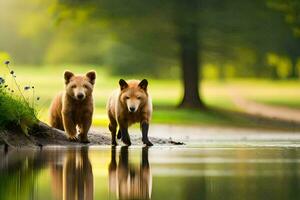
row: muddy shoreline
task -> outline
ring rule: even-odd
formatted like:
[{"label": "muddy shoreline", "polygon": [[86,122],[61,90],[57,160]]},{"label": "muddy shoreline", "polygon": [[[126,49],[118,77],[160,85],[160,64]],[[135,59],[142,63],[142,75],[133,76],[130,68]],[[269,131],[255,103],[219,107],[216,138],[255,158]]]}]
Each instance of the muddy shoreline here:
[{"label": "muddy shoreline", "polygon": [[[13,128],[10,130],[4,130],[0,131],[0,145],[4,145],[4,148],[8,147],[19,148],[40,148],[44,146],[81,146],[104,145],[111,145],[111,138],[109,133],[100,132],[92,130],[88,135],[88,139],[89,139],[91,143],[85,144],[78,142],[72,142],[68,140],[64,132],[60,130],[50,127],[46,124],[40,121],[36,126],[32,128],[29,135],[27,137],[19,128]],[[149,137],[154,145],[179,145],[184,144],[170,139],[166,139],[154,137]],[[143,145],[140,137],[132,134],[131,139],[133,145]],[[118,145],[123,145],[122,141],[118,141]]]}]

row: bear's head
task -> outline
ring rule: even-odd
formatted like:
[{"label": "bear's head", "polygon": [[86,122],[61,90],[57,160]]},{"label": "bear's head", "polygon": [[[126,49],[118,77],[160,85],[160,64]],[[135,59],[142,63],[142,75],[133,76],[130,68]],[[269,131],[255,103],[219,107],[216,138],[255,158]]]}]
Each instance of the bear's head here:
[{"label": "bear's head", "polygon": [[120,100],[122,104],[126,106],[129,112],[133,113],[137,111],[141,108],[147,103],[148,99],[148,95],[147,90],[148,82],[145,78],[141,81],[135,80],[130,80],[126,82],[125,80],[121,79],[120,78],[119,83],[121,92],[120,95]]},{"label": "bear's head", "polygon": [[90,71],[84,75],[75,75],[71,72],[70,71],[66,71],[64,72],[65,86],[67,95],[68,95],[74,99],[79,101],[83,101],[87,97],[92,95],[93,87],[95,83],[96,75],[95,71]]}]

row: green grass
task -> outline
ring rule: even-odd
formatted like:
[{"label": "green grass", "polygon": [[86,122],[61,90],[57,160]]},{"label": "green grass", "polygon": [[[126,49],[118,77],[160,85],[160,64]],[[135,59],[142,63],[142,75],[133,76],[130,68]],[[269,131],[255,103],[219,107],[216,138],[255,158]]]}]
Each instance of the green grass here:
[{"label": "green grass", "polygon": [[258,102],[274,106],[282,106],[294,109],[300,109],[300,80],[278,81],[267,81],[249,80],[244,81],[233,81],[232,85],[239,85],[240,89],[240,94],[248,99]]},{"label": "green grass", "polygon": [[300,105],[299,100],[298,98],[294,99],[281,99],[283,98],[275,99],[277,98],[271,99],[267,99],[261,98],[259,99],[254,99],[258,102],[271,105],[275,106],[286,107],[293,109],[299,109],[300,111]]},{"label": "green grass", "polygon": [[34,102],[30,101],[30,99],[26,99],[23,95],[18,89],[17,85],[10,85],[4,82],[5,79],[1,78],[0,89],[0,129],[11,128],[12,126],[21,128],[26,135],[28,130],[28,129],[37,122],[36,111],[34,108]]},{"label": "green grass", "polygon": [[106,101],[113,90],[118,89],[118,82],[119,78],[134,78],[139,79],[144,78],[148,78],[149,82],[149,90],[153,99],[154,110],[152,123],[184,124],[197,125],[212,125],[216,126],[220,125],[237,126],[252,126],[246,118],[242,117],[237,117],[232,114],[224,114],[224,112],[217,112],[215,109],[227,110],[237,112],[241,111],[235,105],[230,94],[233,88],[237,88],[240,94],[250,99],[259,101],[262,99],[272,102],[276,98],[280,104],[294,99],[295,107],[300,107],[300,93],[298,93],[300,87],[298,81],[285,81],[277,82],[252,79],[237,79],[220,82],[213,80],[203,81],[201,86],[202,90],[202,96],[205,102],[211,109],[205,112],[195,109],[191,110],[187,109],[176,109],[176,105],[179,103],[182,96],[182,88],[180,80],[166,80],[152,79],[148,77],[120,77],[110,76],[103,68],[95,66],[74,66],[70,67],[60,66],[45,66],[36,68],[32,66],[19,66],[14,69],[18,72],[17,79],[23,86],[34,83],[36,90],[36,94],[41,97],[38,107],[39,113],[38,117],[42,120],[48,122],[48,111],[52,98],[60,91],[64,89],[63,73],[66,68],[76,73],[84,73],[91,69],[96,69],[97,73],[96,85],[94,90],[95,110],[93,125],[107,126],[108,122],[105,107]]}]

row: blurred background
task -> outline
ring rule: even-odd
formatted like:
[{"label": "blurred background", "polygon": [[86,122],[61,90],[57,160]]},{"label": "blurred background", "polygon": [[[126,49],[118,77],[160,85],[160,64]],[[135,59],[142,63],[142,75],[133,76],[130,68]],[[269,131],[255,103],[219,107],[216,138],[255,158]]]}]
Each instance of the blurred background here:
[{"label": "blurred background", "polygon": [[[213,0],[155,0],[151,1],[139,0],[122,1],[118,0],[26,0],[0,0],[0,62],[10,60],[19,82],[23,85],[33,85],[40,100],[38,104],[40,119],[47,121],[48,108],[54,95],[64,88],[63,72],[67,69],[81,74],[94,68],[97,72],[97,82],[95,90],[95,98],[96,110],[94,118],[94,125],[108,125],[105,108],[106,101],[112,90],[118,87],[119,78],[132,79],[148,78],[149,82],[149,90],[153,98],[154,110],[153,123],[251,127],[252,128],[300,129],[300,87],[299,83],[300,67],[300,2],[296,0],[225,0],[221,1]],[[5,67],[0,67],[0,74],[8,77]],[[26,95],[31,95],[30,91],[25,91]]]}]

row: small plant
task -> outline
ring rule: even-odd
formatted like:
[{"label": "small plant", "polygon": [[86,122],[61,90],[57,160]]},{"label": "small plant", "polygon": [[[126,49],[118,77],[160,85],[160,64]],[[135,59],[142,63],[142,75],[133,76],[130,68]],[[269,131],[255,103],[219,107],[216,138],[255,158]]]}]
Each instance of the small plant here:
[{"label": "small plant", "polygon": [[24,89],[25,91],[32,90],[31,98],[26,98],[21,88],[16,79],[16,75],[14,71],[9,66],[10,62],[6,61],[4,64],[8,71],[14,85],[8,85],[4,77],[0,77],[0,129],[11,128],[9,127],[15,126],[20,127],[25,134],[28,135],[28,129],[38,122],[36,109],[35,106],[35,102],[41,98],[35,96],[34,86],[25,86]]}]

